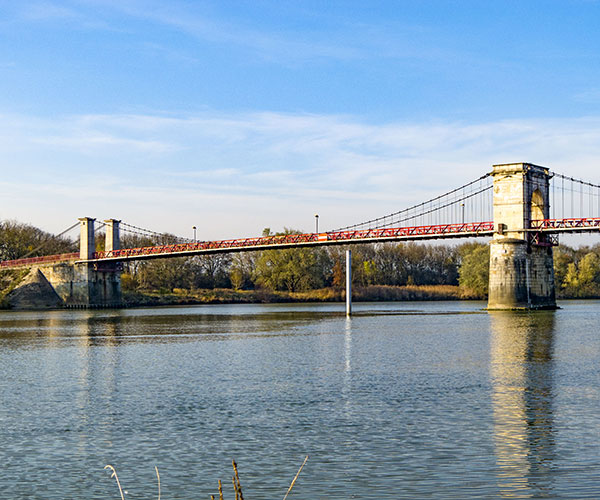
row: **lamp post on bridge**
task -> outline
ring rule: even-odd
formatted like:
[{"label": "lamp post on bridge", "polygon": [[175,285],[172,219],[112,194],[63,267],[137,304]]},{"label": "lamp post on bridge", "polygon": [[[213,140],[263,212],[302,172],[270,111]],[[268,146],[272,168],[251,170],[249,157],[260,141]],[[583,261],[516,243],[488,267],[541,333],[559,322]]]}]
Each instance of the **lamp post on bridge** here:
[{"label": "lamp post on bridge", "polygon": [[318,222],[319,224],[319,215],[317,214],[315,214],[315,233],[318,233],[319,231]]},{"label": "lamp post on bridge", "polygon": [[193,226],[193,231],[194,237],[193,235],[194,243],[197,241],[196,238],[196,233],[197,227],[195,226]]},{"label": "lamp post on bridge", "polygon": [[465,222],[465,204],[463,203],[461,203],[462,213],[462,224],[466,223]]}]

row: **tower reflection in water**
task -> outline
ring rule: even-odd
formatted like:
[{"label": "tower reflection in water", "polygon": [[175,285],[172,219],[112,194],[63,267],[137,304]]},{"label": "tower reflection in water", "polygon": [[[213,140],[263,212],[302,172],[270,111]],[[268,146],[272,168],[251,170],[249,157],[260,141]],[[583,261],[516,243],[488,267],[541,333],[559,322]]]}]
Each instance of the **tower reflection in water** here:
[{"label": "tower reflection in water", "polygon": [[498,486],[502,497],[529,498],[542,498],[552,490],[552,468],[555,456],[555,443],[553,431],[553,378],[554,312],[491,312],[491,367],[494,443],[497,465]]}]

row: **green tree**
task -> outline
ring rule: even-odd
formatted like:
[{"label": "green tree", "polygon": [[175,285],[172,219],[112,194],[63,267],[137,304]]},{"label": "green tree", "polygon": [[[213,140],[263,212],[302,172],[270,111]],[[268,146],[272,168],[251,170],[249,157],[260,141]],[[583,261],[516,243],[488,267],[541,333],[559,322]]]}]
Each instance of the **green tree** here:
[{"label": "green tree", "polygon": [[188,288],[190,284],[190,276],[187,271],[188,263],[188,259],[181,257],[166,259],[159,259],[149,262],[145,262],[139,266],[136,276],[137,283],[141,289],[148,290],[154,290],[171,291],[175,288]]},{"label": "green tree", "polygon": [[459,252],[461,261],[459,269],[459,284],[464,295],[474,297],[483,298],[487,296],[489,279],[489,245],[476,243],[474,244],[469,244],[459,248]]},{"label": "green tree", "polygon": [[[324,286],[327,272],[330,266],[329,260],[326,252],[322,249],[294,248],[295,249],[271,250],[262,251],[257,259],[254,274],[254,279],[257,284],[273,290],[287,290],[291,292],[307,290]],[[284,233],[277,233],[277,235],[286,234],[301,234],[295,230],[285,229]]]},{"label": "green tree", "polygon": [[579,283],[585,286],[593,286],[600,283],[600,258],[596,252],[590,252],[584,256],[579,263]]},{"label": "green tree", "polygon": [[197,288],[223,288],[230,287],[231,283],[229,277],[229,270],[231,263],[231,258],[230,254],[221,253],[217,254],[197,256],[192,258],[190,270],[193,285]]},{"label": "green tree", "polygon": [[404,244],[383,243],[375,246],[375,255],[373,261],[377,270],[377,284],[386,285],[405,285],[407,281],[409,264],[406,253]]},{"label": "green tree", "polygon": [[600,257],[596,252],[590,251],[581,258],[578,263],[569,263],[567,273],[565,279],[565,288],[569,295],[579,297],[594,297],[600,295]]},{"label": "green tree", "polygon": [[559,245],[554,251],[553,259],[554,263],[555,283],[557,288],[561,289],[566,287],[566,278],[569,265],[574,263],[575,254],[575,250],[565,245]]},{"label": "green tree", "polygon": [[579,286],[579,279],[577,266],[575,262],[568,263],[567,270],[564,281],[565,283],[565,288],[570,289],[571,292],[574,292]]},{"label": "green tree", "polygon": [[236,290],[253,287],[253,283],[252,278],[254,273],[256,256],[255,252],[241,252],[233,255],[229,269],[231,283],[234,289]]}]

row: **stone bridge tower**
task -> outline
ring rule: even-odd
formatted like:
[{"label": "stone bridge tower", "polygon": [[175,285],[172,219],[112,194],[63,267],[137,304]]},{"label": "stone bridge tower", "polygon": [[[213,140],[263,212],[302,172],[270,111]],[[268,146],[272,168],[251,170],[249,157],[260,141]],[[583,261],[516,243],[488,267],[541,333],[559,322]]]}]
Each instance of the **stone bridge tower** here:
[{"label": "stone bridge tower", "polygon": [[552,246],[541,241],[533,242],[530,221],[549,218],[549,180],[551,176],[547,168],[525,163],[494,165],[492,174],[493,178],[493,214],[495,231],[490,247],[490,265],[488,309],[556,309]]},{"label": "stone bridge tower", "polygon": [[[119,306],[122,302],[121,279],[120,281],[121,264],[115,263],[92,263],[83,262],[75,264],[77,274],[82,278],[80,286],[80,294],[75,301],[87,307],[106,307]],[[96,250],[94,225],[95,219],[86,217],[80,219],[80,259],[84,261],[93,259]],[[105,251],[119,250],[120,246],[120,239],[119,220],[109,219],[104,221],[105,225]]]},{"label": "stone bridge tower", "polygon": [[[121,268],[120,264],[91,262],[96,250],[95,225],[95,218],[84,217],[79,219],[80,223],[80,243],[79,262],[71,263],[61,263],[41,269],[44,275],[67,307],[111,307],[120,306],[122,302],[122,297],[120,277]],[[119,248],[119,220],[110,219],[105,221],[105,249],[114,250]]]}]

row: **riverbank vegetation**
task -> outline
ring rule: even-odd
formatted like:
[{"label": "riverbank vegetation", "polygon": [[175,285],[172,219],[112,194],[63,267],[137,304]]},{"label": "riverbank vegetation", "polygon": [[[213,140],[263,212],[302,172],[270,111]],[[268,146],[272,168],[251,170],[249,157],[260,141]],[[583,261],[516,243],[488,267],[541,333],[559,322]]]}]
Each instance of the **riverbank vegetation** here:
[{"label": "riverbank vegetation", "polygon": [[[345,247],[322,247],[314,249],[291,249],[142,262],[126,264],[122,282],[126,297],[133,298],[137,293],[138,300],[178,303],[185,300],[211,303],[236,302],[341,301],[344,297],[345,263]],[[406,243],[383,243],[352,246],[352,269],[355,300],[423,300],[486,299],[489,275],[489,247],[487,243],[469,242],[451,246],[410,242]],[[577,249],[564,245],[555,248],[555,269],[557,296],[561,298],[600,298],[600,244],[591,247],[583,245]]]},{"label": "riverbank vegetation", "polygon": [[[176,288],[171,291],[159,290],[124,290],[124,302],[129,305],[136,306],[211,304],[244,303],[281,303],[304,302],[340,302],[345,300],[345,292],[331,287],[298,292],[273,291],[262,288],[251,290],[237,290],[230,288],[198,289],[184,289]],[[372,285],[367,287],[353,287],[353,300],[358,301],[400,301],[423,300],[459,300],[463,297],[458,286],[445,285],[401,286]]]},{"label": "riverbank vegetation", "polygon": [[[316,248],[297,248],[131,262],[124,263],[122,286],[126,302],[132,305],[150,305],[198,303],[339,301],[344,299],[345,267],[345,247],[320,247]],[[489,247],[486,243],[470,242],[455,245],[409,243],[352,244],[352,269],[355,300],[417,300],[486,299],[488,284]],[[575,248],[564,245],[554,248],[554,258],[557,295],[561,298],[600,298],[600,244]],[[64,237],[56,237],[32,226],[12,221],[0,221],[0,260],[77,251],[78,242]],[[125,233],[121,240],[123,249],[177,242],[175,235],[166,234],[153,238]],[[22,276],[13,276],[14,272],[4,271],[0,276],[1,299]],[[103,235],[99,232],[97,239],[99,251],[103,246]],[[299,232],[285,228],[283,235]],[[263,235],[273,234],[269,229],[264,229]]]},{"label": "riverbank vegetation", "polygon": [[[125,263],[122,279],[125,300],[130,303],[151,305],[178,303],[279,302],[344,301],[345,273],[345,247],[322,247],[276,250],[151,261]],[[410,243],[404,244],[381,244],[352,246],[353,295],[355,300],[449,300],[464,297],[458,282],[461,255],[473,245],[456,247]],[[123,238],[124,246],[144,246],[136,236]],[[472,291],[465,291],[467,297],[475,297]],[[271,232],[266,229],[263,234],[267,235]],[[286,230],[288,234],[296,231]]]}]

